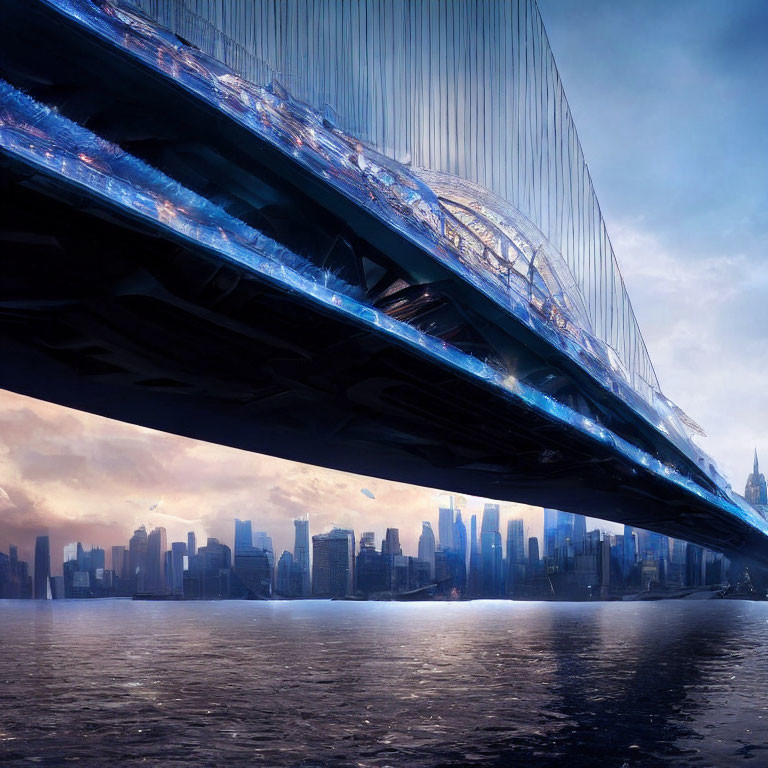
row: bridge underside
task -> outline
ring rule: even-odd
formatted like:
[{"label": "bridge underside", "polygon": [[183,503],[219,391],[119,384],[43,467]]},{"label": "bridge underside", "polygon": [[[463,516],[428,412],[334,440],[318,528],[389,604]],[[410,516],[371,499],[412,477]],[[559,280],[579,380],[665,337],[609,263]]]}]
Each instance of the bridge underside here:
[{"label": "bridge underside", "polygon": [[363,327],[323,311],[301,296],[280,290],[179,243],[160,237],[86,198],[58,200],[29,187],[43,185],[43,178],[25,178],[5,169],[0,232],[4,278],[0,298],[0,387],[112,418],[212,442],[327,467],[470,494],[570,510],[651,529],[731,552],[759,550],[758,534],[737,525],[731,515],[718,516],[707,502],[697,503],[688,492],[632,465],[616,453],[477,382]]},{"label": "bridge underside", "polygon": [[[417,247],[232,122],[40,4],[3,0],[7,23],[0,29],[0,76],[75,121],[131,152],[307,260],[310,269],[330,270],[360,294],[362,305],[412,329],[410,341],[233,260],[198,242],[9,151],[0,152],[0,356],[0,387],[93,413],[194,438],[322,466],[463,493],[578,512],[658,531],[723,551],[768,560],[763,532],[737,513],[705,473],[618,398],[588,377],[583,369],[492,304],[474,286],[462,282]],[[533,400],[515,396],[412,339],[419,335],[474,360],[514,362],[514,374],[522,385],[575,416],[587,417],[617,437],[601,441]],[[678,483],[658,468],[665,465],[696,482]],[[617,447],[621,443],[634,446],[635,461]]]}]

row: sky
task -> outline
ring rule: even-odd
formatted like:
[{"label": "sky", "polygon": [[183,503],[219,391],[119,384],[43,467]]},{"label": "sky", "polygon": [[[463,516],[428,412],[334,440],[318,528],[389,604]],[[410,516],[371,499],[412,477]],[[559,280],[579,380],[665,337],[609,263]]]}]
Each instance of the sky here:
[{"label": "sky", "polygon": [[714,457],[737,491],[743,493],[755,446],[768,467],[768,169],[768,4],[763,0],[539,0],[539,5],[616,255],[663,391],[708,432],[700,445]]},{"label": "sky", "polygon": [[[741,492],[755,446],[764,452],[768,469],[768,273],[763,267],[768,254],[768,104],[768,4],[761,0],[718,1],[704,0],[538,0],[611,238],[663,391],[703,426],[709,435],[701,443]],[[437,507],[447,499],[441,492],[314,468],[114,422],[0,391],[0,552],[18,543],[21,556],[31,560],[35,534],[49,532],[54,554],[68,541],[105,546],[124,543],[138,524],[166,526],[169,541],[180,540],[193,528],[201,541],[211,535],[232,543],[234,517],[252,519],[256,530],[268,530],[278,552],[293,546],[292,518],[309,512],[313,534],[338,525],[374,531],[380,540],[388,524],[399,528],[405,552],[415,554],[422,519],[437,527]],[[531,535],[540,535],[541,511],[514,505],[503,505],[503,518],[524,516]],[[482,511],[483,499],[460,499],[466,518]],[[369,488],[375,500],[360,492]]]}]

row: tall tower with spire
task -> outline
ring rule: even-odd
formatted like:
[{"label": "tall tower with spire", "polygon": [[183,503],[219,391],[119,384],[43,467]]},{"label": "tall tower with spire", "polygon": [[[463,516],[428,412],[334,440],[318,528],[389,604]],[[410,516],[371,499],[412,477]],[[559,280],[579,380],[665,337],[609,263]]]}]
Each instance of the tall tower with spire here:
[{"label": "tall tower with spire", "polygon": [[755,448],[753,471],[748,477],[744,495],[746,500],[755,507],[764,507],[768,506],[768,492],[766,486],[766,480],[764,474],[759,472],[757,452]]}]

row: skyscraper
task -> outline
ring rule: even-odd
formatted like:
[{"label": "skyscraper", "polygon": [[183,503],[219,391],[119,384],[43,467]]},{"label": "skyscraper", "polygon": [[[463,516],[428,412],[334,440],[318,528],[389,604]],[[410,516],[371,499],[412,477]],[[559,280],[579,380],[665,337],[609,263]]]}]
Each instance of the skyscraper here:
[{"label": "skyscraper", "polygon": [[18,567],[19,563],[18,556],[18,548],[14,545],[10,545],[9,550],[9,575],[11,580],[16,580],[18,577]]},{"label": "skyscraper", "polygon": [[[430,579],[435,579],[435,551],[436,547],[434,533],[432,530],[431,525],[428,521],[424,521],[422,525],[422,532],[418,544],[418,558],[428,563]],[[452,510],[450,510],[451,514],[451,528],[452,526]]]},{"label": "skyscraper", "polygon": [[515,585],[518,581],[520,576],[524,559],[524,522],[522,519],[508,520],[507,531],[507,556],[506,589],[508,595],[513,594]]},{"label": "skyscraper", "polygon": [[375,536],[373,532],[365,532],[361,535],[359,552],[357,556],[355,574],[357,582],[357,590],[366,595],[373,593],[387,591],[391,588],[390,579],[391,570],[388,566],[387,558],[380,552],[376,551],[375,542]]},{"label": "skyscraper", "polygon": [[519,564],[523,562],[525,556],[524,545],[524,523],[523,519],[514,519],[508,521],[507,532],[507,556],[510,562]]},{"label": "skyscraper", "polygon": [[171,593],[177,595],[183,595],[183,586],[184,560],[187,553],[187,544],[184,542],[173,542],[171,545],[171,554],[170,581],[169,585]]},{"label": "skyscraper", "polygon": [[454,545],[455,549],[460,555],[466,567],[467,547],[467,532],[466,527],[462,520],[461,510],[456,510],[456,515],[454,523]]},{"label": "skyscraper", "polygon": [[187,533],[187,554],[189,558],[193,557],[197,554],[196,541],[196,536],[193,530]]},{"label": "skyscraper", "polygon": [[163,594],[167,592],[166,571],[166,560],[165,555],[167,548],[166,531],[164,527],[156,527],[149,535],[147,541],[146,568],[146,578],[145,587],[146,591],[155,594]]},{"label": "skyscraper", "polygon": [[34,599],[50,599],[50,550],[49,537],[46,535],[36,537],[35,551],[34,574]]},{"label": "skyscraper", "polygon": [[577,553],[581,553],[584,549],[587,535],[586,528],[586,516],[577,513],[573,518],[572,535],[571,540],[575,550]]},{"label": "skyscraper", "polygon": [[544,515],[543,538],[543,549],[543,557],[554,556],[556,544],[557,518],[557,510],[544,508]]},{"label": "skyscraper", "polygon": [[298,563],[291,552],[284,550],[278,561],[276,569],[276,590],[277,594],[287,597],[296,597],[301,595],[302,584],[301,579],[301,571]]},{"label": "skyscraper", "polygon": [[452,550],[455,548],[454,535],[454,518],[453,497],[450,497],[450,506],[446,508],[443,507],[439,508],[439,521],[438,525],[439,541],[440,546],[445,550]]},{"label": "skyscraper", "polygon": [[123,579],[127,574],[126,549],[124,545],[113,545],[111,548],[111,567],[117,577]]},{"label": "skyscraper", "polygon": [[469,561],[468,590],[470,595],[478,595],[481,591],[481,568],[480,549],[477,537],[477,516],[472,514],[470,524]]},{"label": "skyscraper", "polygon": [[275,560],[273,544],[271,537],[264,531],[258,531],[253,533],[252,542],[253,547],[266,553],[270,569],[274,572]]},{"label": "skyscraper", "polygon": [[387,528],[385,539],[382,544],[382,554],[392,556],[397,556],[402,555],[402,551],[399,540],[399,529],[395,528]]},{"label": "skyscraper", "polygon": [[355,582],[354,577],[355,545],[354,532],[346,529],[335,529],[328,533],[313,535],[312,592],[316,597],[331,597],[350,596],[354,594]]},{"label": "skyscraper", "polygon": [[537,537],[530,537],[528,541],[528,555],[529,565],[532,575],[539,571],[540,564],[539,543]]},{"label": "skyscraper", "polygon": [[132,582],[132,588],[134,591],[143,592],[146,587],[147,550],[148,538],[145,527],[143,525],[134,531],[133,535],[129,541],[129,558],[130,578]]},{"label": "skyscraper", "polygon": [[544,557],[549,558],[563,558],[565,548],[569,541],[573,539],[574,520],[575,514],[551,509],[544,509]]},{"label": "skyscraper", "polygon": [[232,585],[233,593],[238,596],[269,597],[273,594],[274,558],[271,539],[263,532],[252,533],[252,522],[235,519],[235,538],[234,561],[235,578]]},{"label": "skyscraper", "polygon": [[310,539],[309,522],[308,518],[300,518],[294,520],[295,532],[295,536],[293,557],[301,575],[301,585],[300,596],[307,597],[311,594],[311,571],[310,548]]},{"label": "skyscraper", "polygon": [[468,544],[466,527],[462,520],[461,511],[456,509],[454,524],[454,550],[452,554],[449,558],[449,568],[451,571],[453,579],[453,586],[464,596],[467,592],[467,548]]},{"label": "skyscraper", "polygon": [[89,570],[95,570],[99,569],[104,570],[106,567],[106,553],[104,549],[99,547],[91,547],[89,556],[90,560],[90,565]]},{"label": "skyscraper", "polygon": [[78,542],[71,542],[73,543],[66,544],[63,549],[63,563],[74,561],[78,559]]},{"label": "skyscraper", "polygon": [[[209,537],[205,546],[198,549],[194,562],[194,566],[189,575],[190,597],[198,597],[208,599],[217,599],[229,597],[231,593],[231,570],[232,562],[231,551],[229,547],[220,543],[218,539]],[[186,581],[184,591],[187,595]]]},{"label": "skyscraper", "polygon": [[235,557],[244,552],[249,552],[254,545],[252,530],[252,524],[250,520],[243,520],[235,519],[234,552]]},{"label": "skyscraper", "polygon": [[748,477],[744,496],[747,501],[754,506],[759,507],[764,507],[768,506],[768,493],[764,474],[760,473],[759,469],[757,453],[755,448],[753,471]]},{"label": "skyscraper", "polygon": [[480,547],[481,553],[482,572],[481,593],[487,597],[501,596],[502,590],[502,546],[500,530],[500,512],[499,505],[486,503],[484,509],[482,522]]},{"label": "skyscraper", "polygon": [[623,569],[623,573],[625,580],[630,576],[635,567],[638,549],[637,544],[637,535],[634,529],[630,526],[625,525],[624,530],[623,544],[624,548]]}]

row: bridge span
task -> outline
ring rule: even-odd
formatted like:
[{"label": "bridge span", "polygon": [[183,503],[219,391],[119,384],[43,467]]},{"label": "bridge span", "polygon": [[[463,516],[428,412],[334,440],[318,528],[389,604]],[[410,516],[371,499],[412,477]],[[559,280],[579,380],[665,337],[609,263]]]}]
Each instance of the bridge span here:
[{"label": "bridge span", "polygon": [[[460,161],[459,141],[499,140],[496,119],[449,130],[450,117],[435,121],[433,146],[397,134],[389,147],[386,120],[360,117],[360,94],[346,98],[357,125],[316,103],[308,83],[294,82],[302,101],[272,77],[275,71],[176,2],[172,34],[129,4],[86,0],[0,0],[5,21],[0,31],[0,261],[0,387],[83,410],[183,435],[318,465],[464,493],[568,510],[646,528],[768,564],[768,521],[733,492],[692,436],[702,429],[661,392],[619,273],[533,0],[496,5],[516,17],[496,19],[505,35],[496,48],[510,57],[513,103],[495,110],[509,121],[511,161]],[[406,110],[433,68],[415,60],[413,28],[432,28],[406,3],[413,18],[397,47],[413,73],[407,98],[388,105],[410,126],[428,119]],[[358,21],[330,15],[318,27],[325,35],[351,35]],[[468,5],[447,3],[451,22],[492,24],[493,19],[453,18]],[[266,47],[283,52],[310,44],[298,35]],[[319,80],[334,67],[317,49]],[[489,68],[489,85],[507,82],[500,67]],[[202,50],[239,61],[241,74]],[[526,33],[525,64],[514,45]],[[466,59],[466,78],[474,77],[475,60]],[[163,4],[143,2],[157,16]],[[372,10],[365,27],[379,29]]]}]

